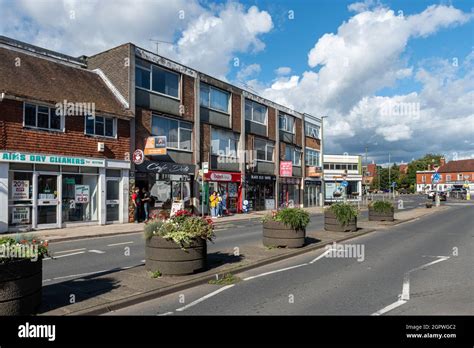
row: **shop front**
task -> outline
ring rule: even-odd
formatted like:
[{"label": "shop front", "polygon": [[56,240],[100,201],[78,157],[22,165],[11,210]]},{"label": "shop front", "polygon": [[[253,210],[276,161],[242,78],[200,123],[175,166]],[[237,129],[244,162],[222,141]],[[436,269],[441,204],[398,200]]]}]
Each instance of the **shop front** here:
[{"label": "shop front", "polygon": [[0,201],[3,213],[8,216],[0,216],[7,224],[0,225],[0,232],[35,229],[56,228],[71,226],[78,224],[101,224],[127,221],[128,200],[124,190],[128,191],[128,178],[130,163],[126,161],[120,161],[97,158],[86,158],[67,156],[10,152],[0,152],[0,183],[4,188],[0,193]]},{"label": "shop front", "polygon": [[[360,195],[362,184],[362,180],[360,179],[346,178],[345,180],[341,179],[334,180],[325,180],[325,202],[341,201],[345,199],[349,201],[357,201],[361,199]],[[344,186],[343,181],[347,182],[345,188]]]},{"label": "shop front", "polygon": [[320,206],[320,196],[322,187],[322,183],[320,179],[307,179],[309,178],[305,179],[304,194],[304,206],[307,207]]},{"label": "shop front", "polygon": [[300,207],[300,190],[301,178],[297,177],[280,177],[279,182],[279,204],[280,208],[289,207]]},{"label": "shop front", "polygon": [[272,175],[252,174],[246,175],[247,199],[249,203],[249,210],[254,211],[271,210],[275,209],[275,190],[276,176]]},{"label": "shop front", "polygon": [[152,210],[171,210],[173,204],[179,204],[183,208],[192,208],[192,183],[195,170],[195,166],[193,165],[145,160],[142,164],[135,165],[136,172],[135,174],[136,182],[135,186],[139,188],[141,192],[144,187],[150,192],[152,199]]},{"label": "shop front", "polygon": [[220,193],[223,199],[224,205],[224,213],[237,213],[241,212],[242,202],[241,192],[242,186],[241,172],[228,172],[210,171],[204,175],[205,182],[204,187],[206,200],[204,206],[208,206],[209,195],[215,192]]}]

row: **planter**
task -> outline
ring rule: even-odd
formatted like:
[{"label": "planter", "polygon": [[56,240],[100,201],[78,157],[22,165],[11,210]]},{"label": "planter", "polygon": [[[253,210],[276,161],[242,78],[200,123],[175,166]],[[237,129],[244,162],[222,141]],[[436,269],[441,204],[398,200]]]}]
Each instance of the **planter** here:
[{"label": "planter", "polygon": [[42,291],[42,260],[38,259],[37,261],[33,262],[28,259],[18,259],[20,260],[11,261],[4,263],[0,263],[0,316],[11,316],[30,315],[36,313],[41,303]]},{"label": "planter", "polygon": [[303,246],[305,242],[305,230],[295,230],[279,221],[268,221],[263,223],[263,242],[264,246],[269,246],[293,248],[298,248]]},{"label": "planter", "polygon": [[377,212],[374,210],[370,208],[369,209],[369,221],[394,221],[394,211],[388,212]]},{"label": "planter", "polygon": [[432,202],[426,202],[426,208],[432,208],[433,204]]},{"label": "planter", "polygon": [[324,228],[326,231],[345,232],[353,232],[357,230],[357,217],[355,217],[349,221],[347,225],[342,225],[337,219],[334,213],[328,209],[326,209],[324,213]]},{"label": "planter", "polygon": [[164,275],[183,275],[195,273],[206,268],[207,254],[207,244],[205,240],[199,239],[194,242],[184,250],[172,240],[167,240],[159,236],[154,236],[146,242],[146,260],[145,269],[151,271],[159,271]]}]

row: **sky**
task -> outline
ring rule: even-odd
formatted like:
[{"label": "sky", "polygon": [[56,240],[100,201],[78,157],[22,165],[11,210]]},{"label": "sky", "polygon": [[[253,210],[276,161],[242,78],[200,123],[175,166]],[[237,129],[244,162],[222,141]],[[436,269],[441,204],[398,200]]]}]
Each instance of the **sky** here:
[{"label": "sky", "polygon": [[0,0],[0,34],[74,56],[91,55],[126,42],[157,52],[156,40],[163,41],[158,46],[158,53],[216,77],[238,85],[288,107],[317,116],[325,116],[325,153],[343,153],[367,155],[369,161],[386,164],[390,153],[392,162],[408,162],[427,153],[443,153],[448,160],[474,158],[474,2],[467,0],[389,0],[351,0],[258,0],[248,1],[172,0]]}]

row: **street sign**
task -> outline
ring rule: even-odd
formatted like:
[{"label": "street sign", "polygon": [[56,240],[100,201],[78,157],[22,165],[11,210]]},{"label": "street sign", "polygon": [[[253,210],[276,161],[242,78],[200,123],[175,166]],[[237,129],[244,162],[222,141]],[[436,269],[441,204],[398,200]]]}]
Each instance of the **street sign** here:
[{"label": "street sign", "polygon": [[209,170],[209,162],[202,162],[202,169],[204,174],[207,174]]},{"label": "street sign", "polygon": [[344,188],[348,186],[348,182],[344,180],[344,181],[341,182],[341,186],[345,187]]},{"label": "street sign", "polygon": [[434,183],[438,183],[441,179],[441,177],[439,173],[434,173],[432,176],[432,182]]},{"label": "street sign", "polygon": [[396,185],[396,182],[392,182],[391,186],[394,187],[396,187],[397,183]]}]

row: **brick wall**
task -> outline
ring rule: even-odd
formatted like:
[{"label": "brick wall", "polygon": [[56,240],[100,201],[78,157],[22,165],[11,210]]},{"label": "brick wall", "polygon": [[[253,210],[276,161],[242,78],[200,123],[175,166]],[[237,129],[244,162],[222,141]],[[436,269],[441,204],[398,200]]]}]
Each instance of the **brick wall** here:
[{"label": "brick wall", "polygon": [[201,131],[200,129],[201,135],[200,143],[201,157],[201,161],[204,162],[208,162],[210,159],[209,154],[211,150],[211,126],[208,124],[201,124]]},{"label": "brick wall", "polygon": [[130,104],[130,92],[129,88],[130,70],[130,51],[131,49],[130,44],[125,44],[120,46],[88,58],[88,69],[93,70],[98,68],[102,70],[107,77],[118,90],[126,99]]},{"label": "brick wall", "polygon": [[319,139],[315,139],[311,137],[305,137],[305,143],[307,147],[317,150],[320,150],[320,141]]},{"label": "brick wall", "polygon": [[[0,144],[2,149],[12,151],[19,151],[49,154],[58,154],[72,156],[78,156],[104,158],[125,160],[125,153],[129,153],[130,139],[130,121],[126,120],[118,119],[117,126],[117,139],[87,136],[84,133],[85,122],[82,116],[77,117],[73,116],[65,117],[66,132],[52,132],[23,128],[23,102],[5,99],[0,104],[0,118],[4,124],[3,128],[4,138]],[[97,152],[97,142],[105,142],[105,152]]]},{"label": "brick wall", "polygon": [[194,78],[187,75],[183,75],[183,96],[182,105],[184,105],[184,112],[183,119],[193,122],[194,120]]},{"label": "brick wall", "polygon": [[135,144],[137,149],[144,149],[146,140],[151,134],[152,112],[153,111],[140,108],[136,108],[136,116],[135,114],[136,124],[135,122],[136,131]]},{"label": "brick wall", "polygon": [[254,153],[250,151],[253,150],[254,150],[254,138],[255,136],[251,134],[247,134],[245,137],[245,148],[246,150],[250,150],[249,154],[247,157],[247,164],[252,162],[253,158],[251,158],[251,154],[253,154]]},{"label": "brick wall", "polygon": [[276,111],[274,108],[268,107],[268,126],[267,124],[268,130],[268,138],[274,141],[276,141]]},{"label": "brick wall", "polygon": [[298,118],[295,119],[296,137],[296,145],[300,146],[301,147],[303,143],[302,126],[302,120]]},{"label": "brick wall", "polygon": [[241,119],[242,115],[241,104],[241,95],[233,93],[232,94],[232,115],[231,113],[232,121],[232,129],[237,132],[241,132]]}]

